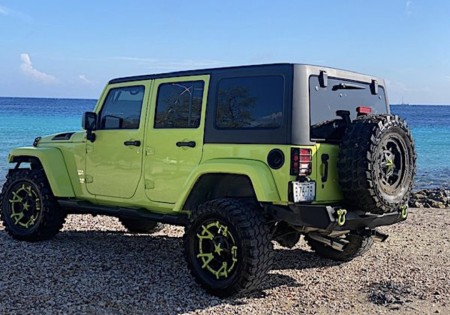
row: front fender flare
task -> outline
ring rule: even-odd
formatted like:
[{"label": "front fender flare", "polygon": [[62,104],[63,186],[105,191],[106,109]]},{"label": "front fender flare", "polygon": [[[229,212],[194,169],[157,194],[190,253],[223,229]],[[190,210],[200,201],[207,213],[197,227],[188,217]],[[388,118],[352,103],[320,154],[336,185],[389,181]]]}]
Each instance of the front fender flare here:
[{"label": "front fender flare", "polygon": [[280,197],[274,179],[270,170],[263,162],[253,160],[233,159],[213,159],[199,165],[190,175],[185,183],[182,196],[175,205],[174,211],[181,211],[194,186],[201,176],[207,174],[226,174],[245,175],[250,179],[258,201],[261,202],[280,202]]},{"label": "front fender flare", "polygon": [[18,148],[12,150],[9,155],[9,163],[18,162],[20,158],[35,158],[39,160],[45,172],[54,196],[59,197],[75,197],[73,188],[63,156],[60,150],[56,148],[34,147],[24,147]]}]

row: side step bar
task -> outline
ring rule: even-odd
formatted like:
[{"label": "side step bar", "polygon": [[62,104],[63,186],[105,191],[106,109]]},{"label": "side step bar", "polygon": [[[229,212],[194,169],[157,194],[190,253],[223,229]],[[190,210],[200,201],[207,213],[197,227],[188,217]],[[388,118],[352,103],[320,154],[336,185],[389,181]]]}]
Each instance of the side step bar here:
[{"label": "side step bar", "polygon": [[96,205],[85,201],[61,199],[63,200],[57,200],[61,207],[71,214],[82,214],[103,215],[126,218],[137,219],[144,219],[175,225],[179,225],[183,226],[187,224],[188,218],[187,214],[183,213],[179,213],[175,215],[155,213],[148,210],[142,209],[107,206]]}]

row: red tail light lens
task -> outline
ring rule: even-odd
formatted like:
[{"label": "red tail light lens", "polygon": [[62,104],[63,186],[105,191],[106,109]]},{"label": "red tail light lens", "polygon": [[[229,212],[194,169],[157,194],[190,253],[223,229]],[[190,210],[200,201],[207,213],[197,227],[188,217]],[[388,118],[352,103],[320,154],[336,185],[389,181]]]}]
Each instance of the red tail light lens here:
[{"label": "red tail light lens", "polygon": [[312,150],[303,148],[291,148],[291,161],[290,174],[296,176],[298,175],[303,176],[307,176],[311,174],[312,166]]}]

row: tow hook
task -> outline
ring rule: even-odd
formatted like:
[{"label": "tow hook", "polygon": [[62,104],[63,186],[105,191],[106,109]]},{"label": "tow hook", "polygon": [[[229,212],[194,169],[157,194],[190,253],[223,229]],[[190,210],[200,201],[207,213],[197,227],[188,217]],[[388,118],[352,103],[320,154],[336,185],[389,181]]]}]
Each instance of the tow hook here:
[{"label": "tow hook", "polygon": [[336,211],[337,217],[337,222],[339,226],[343,226],[345,224],[346,220],[346,218],[347,210],[343,209],[340,209]]},{"label": "tow hook", "polygon": [[403,220],[407,218],[408,214],[408,207],[405,203],[403,206],[402,204],[399,208],[400,215]]}]

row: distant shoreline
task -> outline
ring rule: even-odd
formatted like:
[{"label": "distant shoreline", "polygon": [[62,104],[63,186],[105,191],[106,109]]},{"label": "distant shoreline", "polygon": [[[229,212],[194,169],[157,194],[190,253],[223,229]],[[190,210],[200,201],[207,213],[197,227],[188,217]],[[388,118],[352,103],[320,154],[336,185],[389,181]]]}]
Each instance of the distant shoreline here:
[{"label": "distant shoreline", "polygon": [[[73,97],[44,97],[24,96],[0,96],[0,98],[8,99],[38,99],[59,100],[83,100],[96,101],[99,99],[97,98],[93,98]],[[390,104],[390,106],[450,106],[450,104],[398,104],[392,103],[394,104]]]},{"label": "distant shoreline", "polygon": [[85,100],[92,101],[96,101],[99,99],[97,98],[89,98],[71,97],[24,97],[20,96],[18,97],[4,96],[0,96],[0,98],[7,99],[32,99],[51,100],[80,100],[87,101]]}]

